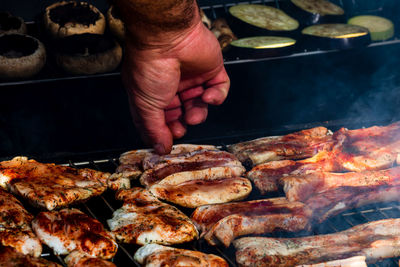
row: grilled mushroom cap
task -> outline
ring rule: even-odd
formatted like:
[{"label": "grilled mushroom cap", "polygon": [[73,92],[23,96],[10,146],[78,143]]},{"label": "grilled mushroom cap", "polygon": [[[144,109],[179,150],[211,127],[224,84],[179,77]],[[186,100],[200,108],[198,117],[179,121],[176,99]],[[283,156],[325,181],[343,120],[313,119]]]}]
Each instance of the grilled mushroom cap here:
[{"label": "grilled mushroom cap", "polygon": [[7,33],[17,33],[26,34],[27,30],[26,25],[22,18],[14,16],[7,12],[0,12],[0,34]]},{"label": "grilled mushroom cap", "polygon": [[46,53],[43,44],[35,38],[27,35],[14,33],[0,34],[0,78],[7,79],[28,78],[38,73],[44,66],[46,59]]},{"label": "grilled mushroom cap", "polygon": [[57,56],[56,56],[58,65],[66,71],[73,74],[91,74],[107,72],[115,69],[120,64],[122,56],[122,48],[118,43],[108,36],[95,34],[82,34],[78,35],[72,35],[59,40],[57,47]]},{"label": "grilled mushroom cap", "polygon": [[113,6],[112,6],[108,9],[107,14],[107,20],[111,33],[119,39],[117,40],[123,41],[125,38],[125,28],[124,24],[120,18],[120,13],[119,15],[118,9]]},{"label": "grilled mushroom cap", "polygon": [[46,8],[44,16],[44,24],[50,34],[54,37],[64,37],[76,34],[90,33],[99,34],[104,34],[106,24],[104,16],[97,8],[85,2],[63,1],[51,5]]}]

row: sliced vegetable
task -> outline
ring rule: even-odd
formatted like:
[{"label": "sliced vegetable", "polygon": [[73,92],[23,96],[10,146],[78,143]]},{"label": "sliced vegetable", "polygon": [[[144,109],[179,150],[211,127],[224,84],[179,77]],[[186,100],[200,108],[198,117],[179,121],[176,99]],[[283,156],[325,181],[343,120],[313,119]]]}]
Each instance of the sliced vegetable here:
[{"label": "sliced vegetable", "polygon": [[350,19],[349,18],[348,24],[361,26],[366,28],[370,31],[371,39],[374,41],[380,41],[389,39],[393,37],[394,35],[394,24],[389,20],[385,18],[377,16],[369,15],[363,15],[361,16],[357,16]]},{"label": "sliced vegetable", "polygon": [[314,14],[320,14],[321,16],[330,15],[343,15],[344,11],[341,7],[334,4],[328,1],[324,0],[291,0],[291,2],[299,8],[307,12]]},{"label": "sliced vegetable", "polygon": [[265,49],[278,48],[290,46],[294,45],[297,42],[294,39],[285,37],[269,36],[260,36],[256,37],[252,37],[239,39],[231,42],[231,45],[234,46],[245,48],[260,49]]},{"label": "sliced vegetable", "polygon": [[271,36],[258,36],[256,37],[252,37],[235,40],[231,42],[231,46],[230,55],[234,57],[245,58],[255,58],[264,57],[279,56],[286,55],[291,52],[294,47],[296,40],[287,37]]},{"label": "sliced vegetable", "polygon": [[370,35],[368,29],[360,26],[355,25],[343,24],[319,24],[307,27],[302,30],[303,35],[306,39],[308,47],[316,48],[339,49],[345,49],[368,45],[371,40]]},{"label": "sliced vegetable", "polygon": [[254,34],[259,35],[265,35],[270,32],[287,32],[296,30],[299,26],[298,21],[294,19],[281,10],[270,6],[251,4],[239,4],[241,5],[236,5],[229,8],[229,12],[231,15],[231,19],[230,24],[234,33],[243,36],[250,36]]}]

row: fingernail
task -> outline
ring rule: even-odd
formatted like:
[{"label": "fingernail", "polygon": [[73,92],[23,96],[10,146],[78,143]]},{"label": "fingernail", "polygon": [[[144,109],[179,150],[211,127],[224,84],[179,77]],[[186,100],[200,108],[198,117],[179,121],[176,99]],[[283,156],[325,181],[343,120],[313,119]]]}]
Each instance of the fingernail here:
[{"label": "fingernail", "polygon": [[153,148],[154,148],[155,152],[158,154],[165,154],[166,152],[164,145],[160,143],[156,143],[158,144],[155,144]]}]

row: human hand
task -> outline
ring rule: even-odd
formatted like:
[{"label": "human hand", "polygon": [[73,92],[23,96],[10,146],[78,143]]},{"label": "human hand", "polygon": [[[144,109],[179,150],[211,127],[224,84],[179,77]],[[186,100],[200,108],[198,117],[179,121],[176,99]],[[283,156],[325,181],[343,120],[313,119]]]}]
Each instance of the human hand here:
[{"label": "human hand", "polygon": [[230,84],[229,78],[225,70],[220,47],[216,37],[203,24],[200,19],[192,27],[179,33],[179,36],[168,36],[163,40],[156,44],[138,47],[135,42],[128,39],[126,45],[125,58],[122,71],[122,79],[128,93],[131,111],[135,125],[141,131],[142,139],[147,143],[153,146],[157,153],[162,154],[169,153],[173,143],[173,138],[181,138],[186,132],[186,125],[195,125],[205,121],[208,111],[208,104],[215,105],[221,104],[226,98]]}]

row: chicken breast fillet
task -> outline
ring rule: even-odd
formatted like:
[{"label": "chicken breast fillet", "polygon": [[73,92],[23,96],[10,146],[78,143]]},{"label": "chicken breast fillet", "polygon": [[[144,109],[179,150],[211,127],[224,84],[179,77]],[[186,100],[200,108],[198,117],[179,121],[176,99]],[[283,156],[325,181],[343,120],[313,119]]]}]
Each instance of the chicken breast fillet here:
[{"label": "chicken breast fillet", "polygon": [[226,261],[220,257],[216,256],[212,254],[206,254],[201,252],[188,250],[184,249],[180,249],[153,244],[149,244],[138,249],[134,256],[135,260],[139,262],[142,266],[151,267],[173,266],[180,267],[229,267]]},{"label": "chicken breast fillet", "polygon": [[239,177],[227,178],[207,180],[191,180],[178,184],[171,184],[161,183],[152,185],[149,189],[152,194],[158,198],[184,207],[193,208],[208,204],[212,204],[223,203],[245,199],[251,192],[252,188],[251,183],[248,179]]},{"label": "chicken breast fillet", "polygon": [[38,214],[31,224],[36,234],[43,243],[52,248],[55,254],[63,255],[68,254],[75,250],[87,253],[88,255],[105,259],[110,259],[116,254],[118,246],[112,235],[104,229],[103,225],[98,221],[77,209],[65,209],[58,211],[42,212]]},{"label": "chicken breast fillet", "polygon": [[[153,149],[142,149],[138,150],[134,150],[128,151],[120,155],[119,160],[120,165],[119,165],[115,173],[119,173],[131,179],[135,179],[141,175],[143,171],[149,168],[148,164],[156,157],[158,156]],[[185,153],[198,150],[208,149],[212,150],[217,148],[215,146],[207,145],[178,144],[173,146],[170,154],[173,155],[178,154]]]},{"label": "chicken breast fillet", "polygon": [[3,267],[60,267],[62,266],[58,264],[41,258],[36,258],[29,255],[25,255],[21,253],[10,247],[0,247],[0,266]]},{"label": "chicken breast fillet", "polygon": [[91,256],[88,255],[79,251],[74,251],[68,255],[64,260],[67,265],[67,267],[115,267],[117,266],[113,263],[109,261],[99,258]]},{"label": "chicken breast fillet", "polygon": [[31,223],[33,219],[32,215],[28,213],[22,205],[14,196],[2,189],[0,189],[0,239],[1,245],[13,247],[18,252],[36,257],[39,257],[42,251],[42,247],[40,241],[34,234],[31,228]]},{"label": "chicken breast fillet", "polygon": [[[7,189],[13,193],[27,199],[33,206],[50,210],[57,208],[64,207],[77,202],[83,201],[95,196],[99,195],[105,191],[109,182],[110,174],[89,169],[77,169],[60,165],[40,163],[34,160],[29,160],[25,157],[16,157],[9,161],[0,162],[0,186]],[[113,184],[117,183],[113,180]]]},{"label": "chicken breast fillet", "polygon": [[190,241],[198,237],[198,233],[194,225],[187,216],[176,208],[160,201],[144,188],[133,188],[129,190],[121,190],[117,192],[116,198],[125,202],[123,206],[114,212],[113,217],[107,221],[112,232],[120,242],[131,243],[143,245],[148,243],[171,244],[177,244]]}]

